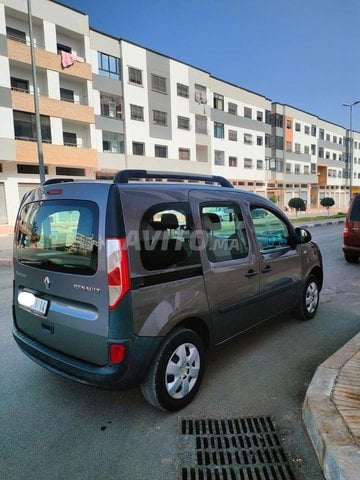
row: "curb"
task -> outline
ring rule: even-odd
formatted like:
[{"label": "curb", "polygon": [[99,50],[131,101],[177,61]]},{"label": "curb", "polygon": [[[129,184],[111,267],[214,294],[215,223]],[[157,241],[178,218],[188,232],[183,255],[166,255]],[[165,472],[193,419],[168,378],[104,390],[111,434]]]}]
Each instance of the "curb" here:
[{"label": "curb", "polygon": [[353,356],[360,351],[360,332],[343,347],[319,366],[316,371],[307,391],[302,411],[303,420],[321,466],[326,480],[359,480],[360,464],[360,449],[356,444],[347,424],[333,401],[332,394],[336,380],[340,371]]},{"label": "curb", "polygon": [[300,224],[294,224],[293,222],[294,227],[307,228],[311,228],[323,226],[334,225],[343,224],[345,223],[345,219],[340,219],[342,220],[325,221],[312,223],[303,224],[299,223]]}]

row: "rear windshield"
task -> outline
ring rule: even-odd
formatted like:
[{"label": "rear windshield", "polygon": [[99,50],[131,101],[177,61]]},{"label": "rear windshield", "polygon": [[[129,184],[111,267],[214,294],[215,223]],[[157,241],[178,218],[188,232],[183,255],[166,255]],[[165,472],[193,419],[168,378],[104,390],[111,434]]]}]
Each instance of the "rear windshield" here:
[{"label": "rear windshield", "polygon": [[353,221],[360,221],[360,194],[359,194],[354,198],[353,203],[351,209],[350,216],[350,220]]},{"label": "rear windshield", "polygon": [[92,275],[97,271],[98,243],[98,208],[95,203],[87,201],[43,201],[30,203],[23,206],[19,214],[16,225],[16,255],[19,262],[36,268],[61,272],[88,275]]}]

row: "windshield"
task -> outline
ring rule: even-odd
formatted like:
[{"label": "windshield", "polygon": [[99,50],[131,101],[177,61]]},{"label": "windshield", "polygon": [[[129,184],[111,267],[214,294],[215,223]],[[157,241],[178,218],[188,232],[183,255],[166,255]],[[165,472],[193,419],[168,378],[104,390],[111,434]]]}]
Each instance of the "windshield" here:
[{"label": "windshield", "polygon": [[23,206],[19,214],[16,225],[16,255],[19,262],[32,267],[61,272],[88,275],[96,273],[97,267],[98,233],[98,206],[92,202],[86,201],[64,201],[55,200],[49,201],[34,202]]}]

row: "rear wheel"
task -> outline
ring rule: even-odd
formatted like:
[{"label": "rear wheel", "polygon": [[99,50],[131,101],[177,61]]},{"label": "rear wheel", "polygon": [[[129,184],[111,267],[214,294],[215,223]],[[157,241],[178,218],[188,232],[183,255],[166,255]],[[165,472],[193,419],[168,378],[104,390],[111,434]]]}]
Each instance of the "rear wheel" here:
[{"label": "rear wheel", "polygon": [[149,403],[156,407],[164,410],[173,411],[179,410],[192,401],[198,391],[204,374],[205,354],[205,350],[203,342],[199,336],[194,331],[183,328],[174,331],[165,340],[154,359],[149,371],[141,387],[144,396]]},{"label": "rear wheel", "polygon": [[358,255],[350,254],[345,253],[344,255],[347,262],[350,263],[357,263],[359,259],[359,257]]},{"label": "rear wheel", "polygon": [[311,274],[305,282],[302,292],[297,311],[297,315],[299,319],[304,321],[312,319],[315,315],[318,307],[320,287],[318,278],[315,275]]}]

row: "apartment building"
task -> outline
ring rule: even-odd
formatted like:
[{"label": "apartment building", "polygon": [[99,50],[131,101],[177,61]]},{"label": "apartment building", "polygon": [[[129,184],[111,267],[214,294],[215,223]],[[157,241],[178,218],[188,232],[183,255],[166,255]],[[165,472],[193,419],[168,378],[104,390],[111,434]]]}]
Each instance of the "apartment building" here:
[{"label": "apartment building", "polygon": [[[347,129],[290,106],[274,102],[262,95],[229,83],[193,66],[89,27],[88,16],[51,0],[32,1],[33,38],[45,169],[46,177],[111,178],[119,169],[138,168],[224,175],[231,180],[235,187],[253,190],[265,196],[275,196],[280,206],[285,206],[291,197],[300,196],[312,207],[318,207],[323,196],[333,196],[337,206],[345,209],[348,203],[350,181],[349,142]],[[0,227],[13,224],[22,195],[39,183],[39,177],[29,25],[26,0],[0,0],[0,146]],[[352,180],[353,190],[360,190],[360,134],[354,131]]]}]

